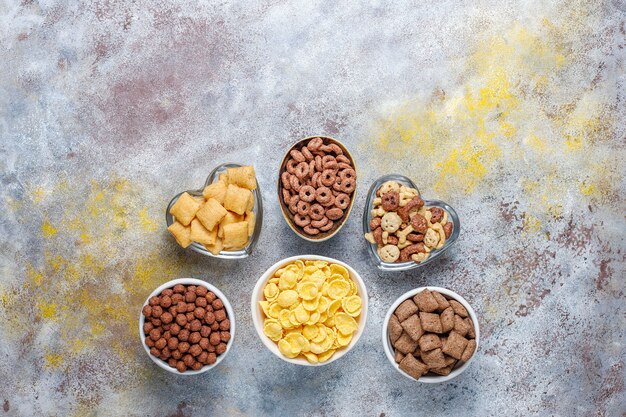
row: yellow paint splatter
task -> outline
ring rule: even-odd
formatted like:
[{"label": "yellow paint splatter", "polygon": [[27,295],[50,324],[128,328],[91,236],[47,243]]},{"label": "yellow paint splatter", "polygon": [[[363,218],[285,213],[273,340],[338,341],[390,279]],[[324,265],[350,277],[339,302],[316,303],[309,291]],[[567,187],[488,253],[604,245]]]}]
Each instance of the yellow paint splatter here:
[{"label": "yellow paint splatter", "polygon": [[139,217],[140,223],[143,229],[148,232],[152,232],[157,230],[157,226],[155,222],[148,216],[146,207],[145,207],[139,211]]},{"label": "yellow paint splatter", "polygon": [[45,220],[42,224],[41,228],[42,234],[44,237],[48,238],[53,236],[57,234],[58,230],[47,220]]},{"label": "yellow paint splatter", "polygon": [[45,302],[47,301],[40,300],[38,304],[39,314],[41,318],[52,320],[56,318],[57,312],[57,308],[56,304]]},{"label": "yellow paint splatter", "polygon": [[536,217],[529,213],[524,213],[523,220],[523,232],[527,234],[534,234],[538,233],[541,229],[541,224],[540,220],[536,218]]},{"label": "yellow paint splatter", "polygon": [[63,358],[60,354],[56,353],[46,353],[44,356],[46,368],[53,369],[58,368],[62,362]]}]

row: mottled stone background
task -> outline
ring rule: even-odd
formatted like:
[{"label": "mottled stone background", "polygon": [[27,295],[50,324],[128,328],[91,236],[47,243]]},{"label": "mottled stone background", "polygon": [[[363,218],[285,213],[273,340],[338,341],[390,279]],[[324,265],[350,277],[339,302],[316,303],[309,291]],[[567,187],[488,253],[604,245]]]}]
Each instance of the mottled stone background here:
[{"label": "mottled stone background", "polygon": [[[626,412],[625,374],[626,140],[625,0],[374,2],[269,1],[245,2],[2,0],[0,4],[0,365],[0,415],[86,416],[315,415],[321,416],[496,415],[621,416]],[[360,343],[345,358],[323,368],[297,368],[281,361],[264,348],[253,330],[249,309],[250,292],[261,273],[278,259],[306,252],[332,256],[352,264],[363,276],[371,293],[369,322]],[[403,292],[425,284],[445,286],[465,296],[479,313],[482,342],[475,361],[461,377],[441,385],[416,384],[400,376],[385,360],[380,339],[381,321],[390,304]],[[233,351],[215,371],[196,377],[177,377],[155,367],[140,346],[136,323],[142,302],[158,284],[183,275],[202,278],[220,287],[234,304],[238,330]],[[255,164],[266,207],[261,243],[251,257],[238,263],[211,259],[180,249],[165,230],[164,210],[169,199],[180,190],[198,187],[216,164],[229,161]],[[412,177],[426,197],[443,199],[458,209],[463,226],[460,240],[445,258],[418,271],[390,276],[372,268],[360,230],[366,189],[377,177],[392,171]],[[296,139],[317,133],[335,136],[352,148],[358,163],[358,199],[346,227],[331,242],[315,245],[298,240],[280,216],[274,189],[280,156]]]}]

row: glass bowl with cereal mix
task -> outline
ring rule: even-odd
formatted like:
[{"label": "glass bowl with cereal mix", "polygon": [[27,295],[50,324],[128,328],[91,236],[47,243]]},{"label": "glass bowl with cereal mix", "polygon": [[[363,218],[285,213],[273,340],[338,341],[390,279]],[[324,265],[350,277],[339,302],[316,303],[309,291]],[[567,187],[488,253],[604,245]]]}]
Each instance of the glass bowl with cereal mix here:
[{"label": "glass bowl with cereal mix", "polygon": [[[424,207],[433,208],[437,207],[442,209],[447,213],[448,221],[452,223],[453,227],[452,233],[445,241],[442,247],[438,249],[432,249],[425,260],[418,263],[412,260],[405,262],[384,262],[378,252],[378,244],[365,241],[368,247],[368,251],[375,265],[381,270],[395,272],[405,271],[423,267],[441,256],[455,243],[459,236],[460,232],[460,221],[457,213],[452,207],[443,201],[423,199],[424,203]],[[370,188],[366,200],[363,217],[363,231],[364,235],[372,232],[370,229],[370,222],[372,219],[372,212],[375,208],[376,193],[382,185],[390,181],[394,181],[402,185],[417,190],[417,195],[420,195],[419,189],[410,179],[405,176],[397,174],[390,174],[381,177],[374,182]]]},{"label": "glass bowl with cereal mix", "polygon": [[[261,233],[263,217],[262,197],[258,182],[255,178],[256,186],[251,192],[254,200],[252,211],[254,218],[254,224],[250,231],[247,242],[243,247],[235,250],[228,250],[214,246],[209,248],[202,244],[197,242],[192,242],[188,247],[194,251],[209,257],[228,259],[242,259],[248,257],[254,249]],[[212,184],[218,183],[223,176],[226,175],[228,169],[245,167],[244,165],[232,163],[226,163],[216,167],[208,176],[202,189],[184,191],[176,195],[167,206],[165,215],[168,228],[175,224],[176,218],[169,212],[179,199],[186,193],[194,198],[204,198],[203,192],[205,188]]]}]

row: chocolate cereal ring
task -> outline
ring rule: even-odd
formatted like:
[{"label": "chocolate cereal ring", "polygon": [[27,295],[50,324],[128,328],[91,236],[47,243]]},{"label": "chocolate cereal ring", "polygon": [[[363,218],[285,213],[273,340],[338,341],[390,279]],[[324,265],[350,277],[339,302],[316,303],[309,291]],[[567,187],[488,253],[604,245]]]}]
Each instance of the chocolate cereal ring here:
[{"label": "chocolate cereal ring", "polygon": [[296,206],[297,208],[297,212],[303,216],[308,215],[310,207],[310,205],[308,202],[300,200],[297,204]]},{"label": "chocolate cereal ring", "polygon": [[317,151],[323,144],[323,139],[319,137],[318,137],[311,139],[306,146],[310,151]]},{"label": "chocolate cereal ring", "polygon": [[309,161],[309,175],[311,175],[316,172],[315,163],[316,162],[312,159],[313,160]]},{"label": "chocolate cereal ring", "polygon": [[320,233],[320,230],[312,227],[310,225],[303,227],[303,231],[307,234],[312,236],[316,235]]},{"label": "chocolate cereal ring", "polygon": [[334,206],[335,201],[335,197],[332,193],[332,191],[331,190],[331,195],[329,201],[326,203],[322,203],[322,207],[323,205],[325,208]]},{"label": "chocolate cereal ring", "polygon": [[332,152],[332,148],[328,145],[322,145],[321,147],[320,145],[319,151],[326,153],[328,153]]},{"label": "chocolate cereal ring", "polygon": [[320,180],[322,185],[328,187],[332,186],[335,182],[336,178],[335,171],[331,169],[324,169],[324,170],[321,174],[321,178]]},{"label": "chocolate cereal ring", "polygon": [[[353,192],[356,184],[354,179],[348,178],[346,178],[342,180],[341,191],[345,192],[345,193],[349,194]],[[292,187],[293,189],[293,185],[292,183]]]},{"label": "chocolate cereal ring", "polygon": [[324,232],[329,230],[333,227],[334,223],[333,221],[329,220],[327,224],[326,225],[319,228],[320,231]]},{"label": "chocolate cereal ring", "polygon": [[295,171],[295,175],[301,180],[306,177],[309,173],[309,166],[307,162],[301,162],[296,166]]},{"label": "chocolate cereal ring", "polygon": [[288,172],[286,171],[281,174],[281,180],[282,184],[285,189],[289,190],[291,189],[290,180],[291,174]]},{"label": "chocolate cereal ring", "polygon": [[336,220],[340,219],[343,215],[343,210],[339,208],[335,207],[326,211],[326,216],[331,220]]},{"label": "chocolate cereal ring", "polygon": [[315,162],[315,167],[316,171],[321,172],[323,171],[322,156],[318,155],[316,155],[314,160]]},{"label": "chocolate cereal ring", "polygon": [[290,151],[290,154],[294,160],[298,162],[298,163],[303,162],[306,160],[306,159],[303,154],[299,151],[294,149]]},{"label": "chocolate cereal ring", "polygon": [[330,189],[329,188],[324,186],[325,187],[319,187],[316,191],[316,199],[319,203],[323,205],[323,204],[328,203],[333,196]]},{"label": "chocolate cereal ring", "polygon": [[327,155],[322,157],[322,165],[324,169],[336,169],[337,167],[337,163],[335,157],[331,155]]},{"label": "chocolate cereal ring", "polygon": [[339,172],[339,176],[343,179],[355,179],[356,177],[356,172],[351,168],[347,168],[349,169],[343,169],[343,170]]},{"label": "chocolate cereal ring", "polygon": [[350,198],[347,194],[343,193],[338,193],[335,198],[335,206],[339,208],[340,209],[345,210],[348,206],[350,202]]},{"label": "chocolate cereal ring", "polygon": [[306,215],[302,215],[298,213],[294,215],[294,222],[297,226],[302,227],[308,226],[311,222],[310,216]]},{"label": "chocolate cereal ring", "polygon": [[291,189],[295,191],[295,192],[299,192],[300,189],[302,185],[299,179],[299,178],[294,175],[292,175],[290,179],[290,181]]},{"label": "chocolate cereal ring", "polygon": [[337,165],[338,169],[342,170],[345,169],[352,169],[352,166],[350,164],[342,162],[338,162]]},{"label": "chocolate cereal ring", "polygon": [[289,204],[291,198],[291,194],[290,191],[285,188],[282,188],[282,192],[283,200],[286,205],[290,205]]},{"label": "chocolate cereal ring", "polygon": [[305,146],[306,147],[302,147],[300,151],[307,161],[310,161],[314,159],[314,157],[309,149]]},{"label": "chocolate cereal ring", "polygon": [[320,229],[328,223],[329,219],[329,218],[325,216],[320,220],[314,220],[310,222],[311,226],[315,228]]},{"label": "chocolate cereal ring", "polygon": [[337,144],[333,143],[332,143],[327,146],[330,148],[331,152],[335,153],[337,155],[343,155],[343,151]]},{"label": "chocolate cereal ring", "polygon": [[325,215],[325,210],[320,204],[316,203],[312,205],[311,205],[309,209],[309,214],[312,220],[321,220]]},{"label": "chocolate cereal ring", "polygon": [[298,162],[293,159],[289,159],[287,162],[286,167],[287,172],[291,174],[295,174],[295,168]]},{"label": "chocolate cereal ring", "polygon": [[290,202],[288,207],[292,214],[298,213],[297,212],[297,205],[299,201],[299,196],[296,194],[291,197]]},{"label": "chocolate cereal ring", "polygon": [[336,161],[339,163],[344,163],[350,165],[351,165],[349,158],[348,158],[344,155],[340,155],[336,156]]},{"label": "chocolate cereal ring", "polygon": [[309,203],[315,200],[316,194],[316,189],[313,187],[309,185],[305,185],[300,188],[299,194],[300,200],[305,202],[309,202]]},{"label": "chocolate cereal ring", "polygon": [[311,181],[311,185],[316,188],[319,186],[319,182],[321,174],[320,172],[315,172],[312,174]]}]

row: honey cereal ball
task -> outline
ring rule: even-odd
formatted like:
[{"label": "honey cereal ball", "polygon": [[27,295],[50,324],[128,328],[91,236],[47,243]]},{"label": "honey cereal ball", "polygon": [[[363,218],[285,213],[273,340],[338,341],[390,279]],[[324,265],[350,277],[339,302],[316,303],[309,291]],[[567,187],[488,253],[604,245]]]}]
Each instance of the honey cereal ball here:
[{"label": "honey cereal ball", "polygon": [[154,327],[152,323],[148,322],[146,322],[143,327],[144,333],[145,334],[149,334],[149,333]]},{"label": "honey cereal ball", "polygon": [[179,303],[184,300],[184,298],[183,294],[177,293],[176,293],[171,296],[172,304],[175,305]]},{"label": "honey cereal ball", "polygon": [[180,360],[182,357],[182,353],[178,350],[176,349],[171,352],[173,358]]},{"label": "honey cereal ball", "polygon": [[205,322],[206,323],[210,325],[214,323],[216,319],[215,315],[213,312],[207,311],[205,314],[204,318]]},{"label": "honey cereal ball", "polygon": [[180,333],[181,329],[181,328],[177,323],[173,323],[170,329],[170,333],[175,336],[176,336]]},{"label": "honey cereal ball", "polygon": [[160,350],[164,348],[167,344],[167,342],[165,338],[159,338],[155,343],[155,347]]},{"label": "honey cereal ball", "polygon": [[172,303],[171,298],[169,295],[163,295],[161,298],[160,302],[160,306],[163,308],[168,308],[170,307]]},{"label": "honey cereal ball", "polygon": [[163,308],[158,305],[152,307],[152,317],[156,318],[160,318],[160,317],[163,313]]},{"label": "honey cereal ball", "polygon": [[190,347],[189,352],[195,357],[196,357],[202,352],[202,348],[197,344],[195,344]]},{"label": "honey cereal ball", "polygon": [[216,310],[214,313],[216,320],[219,322],[224,321],[222,320],[226,319],[226,313],[224,309],[219,309],[221,310]]},{"label": "honey cereal ball", "polygon": [[178,314],[176,317],[176,323],[180,326],[185,326],[187,323],[187,318],[185,314]]},{"label": "honey cereal ball", "polygon": [[159,319],[153,318],[149,321],[154,325],[152,326],[158,327],[162,325],[161,320]]},{"label": "honey cereal ball", "polygon": [[218,331],[219,329],[219,323],[217,322],[215,322],[210,326],[212,331]]},{"label": "honey cereal ball", "polygon": [[180,342],[178,346],[178,350],[182,353],[186,353],[189,349],[190,348],[190,344],[187,342]]},{"label": "honey cereal ball", "polygon": [[175,358],[171,357],[168,361],[168,365],[173,368],[177,368],[176,367],[178,361]]},{"label": "honey cereal ball", "polygon": [[190,330],[193,332],[197,332],[201,329],[202,325],[200,321],[201,320],[195,319],[190,323]]},{"label": "honey cereal ball", "polygon": [[216,347],[216,353],[219,354],[223,354],[226,350],[226,344],[224,343],[219,343]]},{"label": "honey cereal ball", "polygon": [[203,364],[199,362],[195,362],[192,366],[192,369],[195,370],[200,370],[203,366]]},{"label": "honey cereal ball", "polygon": [[221,342],[221,337],[219,333],[212,333],[209,338],[209,341],[211,345],[216,346]]},{"label": "honey cereal ball", "polygon": [[188,303],[194,303],[197,297],[195,291],[187,290],[187,291],[185,294],[185,301]]},{"label": "honey cereal ball", "polygon": [[198,362],[202,363],[203,364],[207,364],[208,352],[204,351],[202,351],[198,356],[197,358]]},{"label": "honey cereal ball", "polygon": [[194,358],[191,354],[187,354],[183,356],[183,361],[186,366],[189,367],[194,366],[192,365],[196,362]]},{"label": "honey cereal ball", "polygon": [[162,296],[166,296],[171,297],[173,294],[173,290],[171,289],[164,289],[161,294]]},{"label": "honey cereal ball", "polygon": [[209,303],[212,303],[217,297],[214,293],[209,291],[206,295],[205,297]]},{"label": "honey cereal ball", "polygon": [[149,334],[151,339],[156,342],[158,340],[161,338],[161,331],[159,328],[155,328],[151,330]]},{"label": "honey cereal ball", "polygon": [[200,330],[200,333],[203,338],[207,338],[210,335],[211,331],[210,327],[205,325],[203,325]]},{"label": "honey cereal ball", "polygon": [[161,353],[156,347],[152,347],[150,350],[150,353],[154,356],[159,357]]},{"label": "honey cereal ball", "polygon": [[184,330],[181,330],[178,336],[179,341],[187,341],[190,335],[190,331],[186,329],[182,329]]},{"label": "honey cereal ball", "polygon": [[197,307],[194,311],[194,316],[198,319],[202,319],[206,313],[205,309],[201,307]]},{"label": "honey cereal ball", "polygon": [[157,296],[154,296],[149,299],[149,304],[150,306],[154,306],[158,305],[160,300],[159,299]]},{"label": "honey cereal ball", "polygon": [[186,289],[185,290],[185,286],[181,284],[178,284],[173,287],[173,292],[176,293],[184,294]]},{"label": "honey cereal ball", "polygon": [[224,320],[220,322],[220,330],[225,331],[229,330],[230,328],[230,322],[228,319],[224,319]]},{"label": "honey cereal ball", "polygon": [[193,313],[196,307],[195,302],[189,302],[191,303],[187,303],[187,313]]},{"label": "honey cereal ball", "polygon": [[200,347],[204,350],[208,349],[209,344],[209,340],[207,337],[202,337],[198,343]]},{"label": "honey cereal ball", "polygon": [[171,323],[173,319],[172,313],[166,312],[162,314],[160,320],[161,318],[162,323],[167,324]]},{"label": "honey cereal ball", "polygon": [[215,310],[219,310],[224,308],[224,306],[223,302],[219,299],[215,299],[211,304],[214,309]]},{"label": "honey cereal ball", "polygon": [[208,293],[208,289],[206,287],[202,286],[198,286],[195,291],[195,292],[198,297],[204,297]]},{"label": "honey cereal ball", "polygon": [[151,317],[152,313],[152,306],[148,305],[145,305],[142,310],[143,315],[148,318]]},{"label": "honey cereal ball", "polygon": [[184,362],[182,361],[178,361],[177,366],[176,364],[176,369],[180,372],[182,373],[186,371],[187,368]]},{"label": "honey cereal ball", "polygon": [[154,347],[155,342],[150,337],[146,337],[145,340],[146,345],[151,348],[152,347]]},{"label": "honey cereal ball", "polygon": [[174,350],[178,348],[179,342],[178,338],[172,337],[167,341],[167,345],[170,350]]},{"label": "honey cereal ball", "polygon": [[214,353],[210,352],[209,354],[208,352],[206,363],[209,365],[211,365],[215,363],[217,358],[217,355]]},{"label": "honey cereal ball", "polygon": [[192,333],[191,333],[188,340],[190,344],[196,344],[200,341],[201,337],[200,333],[197,331]]},{"label": "honey cereal ball", "polygon": [[206,298],[202,297],[197,297],[195,303],[197,307],[200,307],[205,308],[208,304]]},{"label": "honey cereal ball", "polygon": [[226,343],[230,340],[231,336],[230,332],[226,331],[221,331],[220,334],[221,341]]}]

